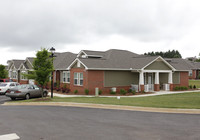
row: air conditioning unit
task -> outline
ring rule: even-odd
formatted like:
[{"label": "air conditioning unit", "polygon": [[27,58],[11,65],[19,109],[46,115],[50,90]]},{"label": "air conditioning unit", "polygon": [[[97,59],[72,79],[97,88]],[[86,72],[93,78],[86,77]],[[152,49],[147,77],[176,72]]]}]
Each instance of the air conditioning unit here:
[{"label": "air conditioning unit", "polygon": [[169,84],[163,84],[163,88],[165,91],[169,91],[170,89]]},{"label": "air conditioning unit", "polygon": [[137,92],[138,92],[139,88],[138,87],[140,86],[132,84],[131,85],[131,90]]},{"label": "air conditioning unit", "polygon": [[111,90],[112,92],[116,92],[117,91],[116,87],[115,87],[111,88]]}]

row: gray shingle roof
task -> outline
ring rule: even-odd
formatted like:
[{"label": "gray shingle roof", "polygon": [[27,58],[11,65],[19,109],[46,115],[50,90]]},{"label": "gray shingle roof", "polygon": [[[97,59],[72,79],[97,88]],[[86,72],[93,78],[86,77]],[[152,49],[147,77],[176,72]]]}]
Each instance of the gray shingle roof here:
[{"label": "gray shingle roof", "polygon": [[54,69],[59,70],[66,70],[75,58],[76,58],[77,54],[76,54],[69,52],[65,52],[63,53],[57,53],[55,54],[56,56],[54,60]]},{"label": "gray shingle roof", "polygon": [[27,57],[27,59],[31,62],[29,63],[33,64],[34,58],[35,57]]},{"label": "gray shingle roof", "polygon": [[16,69],[19,69],[20,65],[25,61],[23,60],[12,60],[13,63]]},{"label": "gray shingle roof", "polygon": [[194,66],[196,69],[200,69],[200,62],[194,62]]},{"label": "gray shingle roof", "polygon": [[27,63],[23,63],[23,64],[27,70],[28,69],[29,69],[28,65],[25,64]]},{"label": "gray shingle roof", "polygon": [[192,64],[188,62],[188,60],[180,58],[165,58],[165,60],[177,70],[180,71],[186,70],[186,71],[191,70],[195,67],[192,65],[190,65]]},{"label": "gray shingle roof", "polygon": [[[100,58],[83,58],[79,57],[80,60],[90,69],[94,68],[95,69],[125,69],[127,70],[132,68],[133,69],[141,69],[159,57],[160,56],[152,56],[140,55],[133,53],[129,51],[123,50],[118,50],[112,49],[104,52],[83,50],[88,55],[100,55],[104,57]],[[193,67],[192,65],[188,64],[185,60],[185,59],[176,58],[172,58],[168,63],[177,70],[180,71],[187,71],[192,69]]]},{"label": "gray shingle roof", "polygon": [[190,64],[190,66],[191,64],[193,68],[191,69],[197,69],[195,70],[200,69],[200,62],[195,62],[187,60],[185,61]]},{"label": "gray shingle roof", "polygon": [[[90,55],[96,55],[96,54],[100,55],[100,53],[104,57],[100,58],[78,58],[89,68],[102,69],[100,68],[109,69],[131,69],[129,68],[136,69],[140,69],[142,68],[152,61],[158,57],[152,56],[148,56],[140,55],[133,53],[129,51],[123,50],[118,50],[112,49],[105,52],[96,53],[97,52],[92,51],[83,51],[87,53],[89,52]],[[94,54],[90,53],[93,52],[94,52]]]}]

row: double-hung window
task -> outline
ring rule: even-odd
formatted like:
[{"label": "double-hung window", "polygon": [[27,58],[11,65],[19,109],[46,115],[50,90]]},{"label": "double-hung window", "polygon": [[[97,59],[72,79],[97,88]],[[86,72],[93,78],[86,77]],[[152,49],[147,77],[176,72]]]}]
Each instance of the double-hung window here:
[{"label": "double-hung window", "polygon": [[82,86],[83,84],[83,73],[76,73],[75,71],[74,76],[74,85]]},{"label": "double-hung window", "polygon": [[26,80],[27,79],[26,76],[23,75],[27,73],[24,71],[22,71],[21,74],[21,78],[22,80]]},{"label": "double-hung window", "polygon": [[190,70],[188,74],[190,76],[192,76],[192,70]]},{"label": "double-hung window", "polygon": [[70,71],[67,71],[67,83],[70,83]]},{"label": "double-hung window", "polygon": [[63,83],[70,83],[70,71],[64,71],[63,74]]},{"label": "double-hung window", "polygon": [[12,75],[13,79],[17,79],[17,72],[15,70],[13,73],[13,77]]}]

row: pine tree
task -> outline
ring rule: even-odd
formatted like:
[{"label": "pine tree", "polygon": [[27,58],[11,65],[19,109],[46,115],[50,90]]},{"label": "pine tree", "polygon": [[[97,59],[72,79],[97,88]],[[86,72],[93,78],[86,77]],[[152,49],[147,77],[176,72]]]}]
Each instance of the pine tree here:
[{"label": "pine tree", "polygon": [[151,51],[153,52],[144,53],[144,55],[156,56],[160,56],[164,58],[182,58],[182,57],[178,50],[171,50],[173,51],[168,50],[167,52],[160,52],[162,51],[158,52],[155,52]]}]

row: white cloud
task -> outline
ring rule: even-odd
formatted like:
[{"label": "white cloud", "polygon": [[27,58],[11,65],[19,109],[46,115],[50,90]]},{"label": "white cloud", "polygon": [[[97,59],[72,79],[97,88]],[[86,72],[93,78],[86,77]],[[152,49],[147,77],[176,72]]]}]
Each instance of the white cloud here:
[{"label": "white cloud", "polygon": [[7,59],[24,58],[41,48],[42,46],[49,48],[53,45],[59,51],[70,51],[78,53],[81,49],[100,50],[107,50],[112,48],[121,49],[126,49],[140,54],[149,51],[167,51],[170,49],[178,49],[184,57],[198,55],[199,51],[198,48],[200,44],[198,40],[198,36],[200,29],[199,24],[200,26],[200,2],[196,0],[167,0],[163,1],[157,0],[125,0],[95,0],[97,1],[89,0],[61,0],[57,1],[53,0],[20,0],[16,1],[10,0],[1,0],[0,10],[1,8],[0,17],[1,21],[0,28],[0,48],[5,57],[0,59],[0,63],[6,64]]}]

